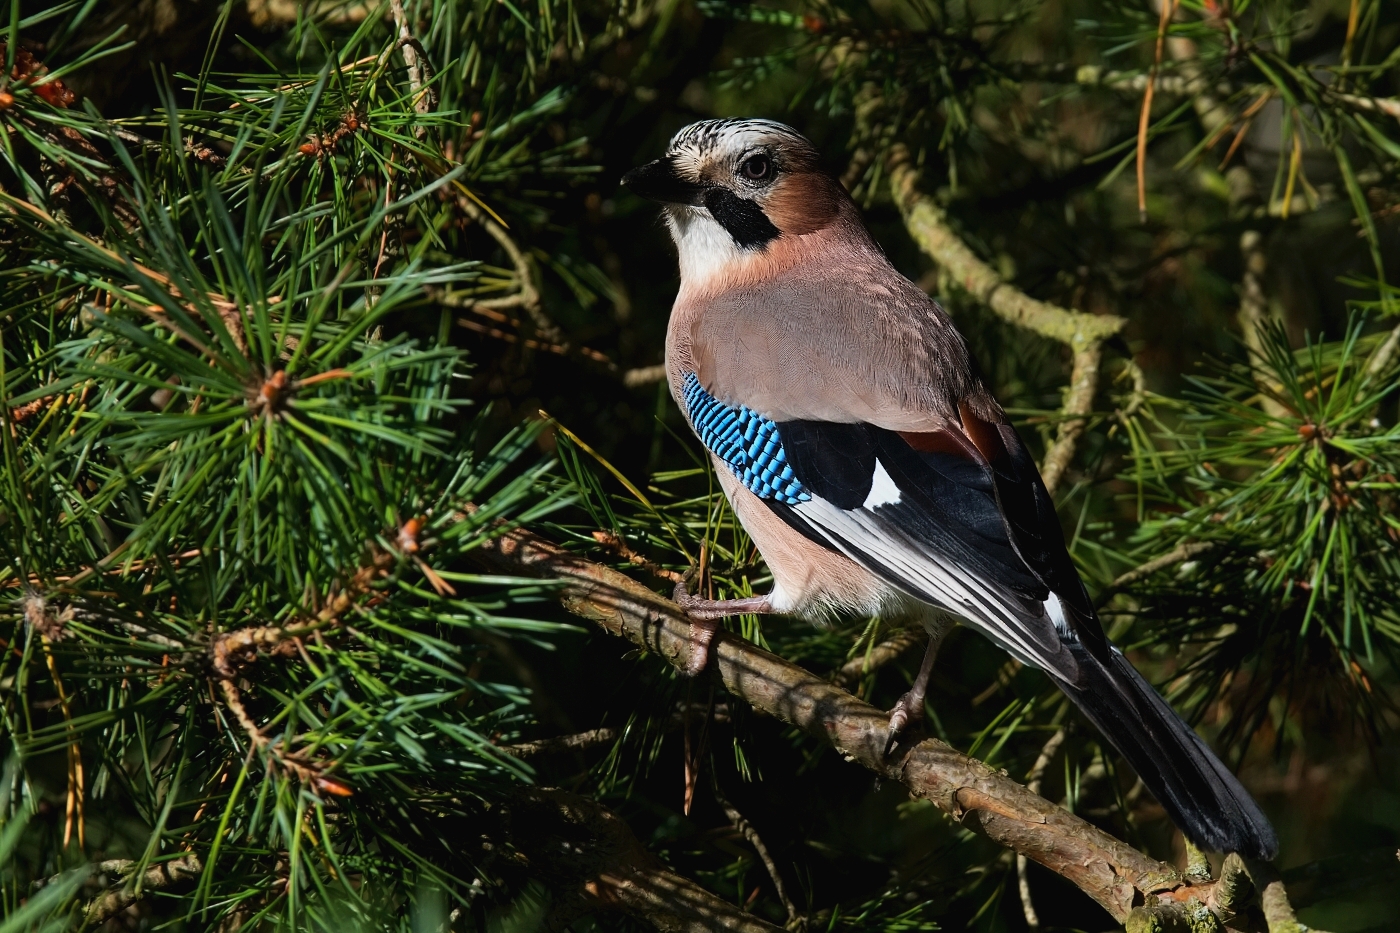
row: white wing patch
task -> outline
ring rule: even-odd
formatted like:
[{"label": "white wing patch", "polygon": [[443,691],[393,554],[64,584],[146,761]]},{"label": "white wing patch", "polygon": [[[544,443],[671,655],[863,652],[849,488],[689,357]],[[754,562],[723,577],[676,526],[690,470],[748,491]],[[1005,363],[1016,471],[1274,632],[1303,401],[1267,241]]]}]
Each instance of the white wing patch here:
[{"label": "white wing patch", "polygon": [[881,462],[877,460],[871,490],[861,508],[872,510],[879,506],[899,503],[901,499],[901,492]]},{"label": "white wing patch", "polygon": [[1060,636],[1065,640],[1074,641],[1078,640],[1067,621],[1060,598],[1052,591],[1044,603],[1046,611]]}]

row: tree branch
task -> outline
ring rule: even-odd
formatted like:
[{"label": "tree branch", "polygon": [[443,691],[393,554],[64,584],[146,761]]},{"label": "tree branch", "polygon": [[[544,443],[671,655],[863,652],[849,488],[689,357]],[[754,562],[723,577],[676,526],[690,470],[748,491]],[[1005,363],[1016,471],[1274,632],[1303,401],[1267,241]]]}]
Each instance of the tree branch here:
[{"label": "tree branch", "polygon": [[515,294],[493,299],[473,300],[468,307],[497,310],[518,307],[526,311],[540,336],[549,341],[561,344],[565,342],[557,327],[543,314],[540,292],[535,283],[536,272],[534,262],[515,242],[506,229],[477,204],[472,198],[460,193],[457,198],[458,207],[487,232],[502,248],[510,260],[515,271],[518,290]]},{"label": "tree branch", "polygon": [[[1028,774],[1027,790],[1038,795],[1045,772],[1067,736],[1067,728],[1061,726],[1046,742]],[[1019,894],[1028,928],[1032,931],[1040,930],[1041,922],[1032,901],[1027,871],[1029,861],[1024,854],[1018,853],[1016,859]]]},{"label": "tree branch", "polygon": [[754,848],[773,882],[775,891],[787,914],[787,927],[792,930],[802,922],[800,913],[788,894],[784,883],[775,861],[753,825],[730,803],[716,787],[714,791],[715,797],[732,825]]},{"label": "tree branch", "polygon": [[1274,381],[1267,365],[1267,355],[1265,349],[1265,334],[1268,323],[1273,318],[1264,288],[1267,265],[1267,255],[1261,234],[1255,230],[1247,230],[1241,235],[1240,246],[1244,269],[1241,286],[1238,320],[1249,355],[1250,363],[1255,379],[1261,390],[1261,402],[1263,410],[1272,417],[1278,418],[1287,414],[1288,409],[1277,400]]},{"label": "tree branch", "polygon": [[1105,589],[1100,592],[1095,602],[1097,606],[1103,606],[1111,595],[1125,587],[1144,579],[1165,568],[1190,559],[1215,547],[1214,542],[1185,542],[1170,551],[1118,576]]},{"label": "tree branch", "polygon": [[666,378],[666,368],[664,364],[656,364],[649,366],[633,368],[624,372],[622,378],[623,384],[629,388],[636,388],[656,383]]},{"label": "tree branch", "polygon": [[498,747],[500,751],[518,758],[524,759],[584,750],[616,741],[621,734],[619,728],[603,727],[582,732]]},{"label": "tree branch", "polygon": [[685,578],[683,574],[663,567],[636,551],[619,535],[613,532],[600,530],[592,533],[592,537],[603,547],[617,556],[659,578],[674,584],[684,582]]},{"label": "tree branch", "polygon": [[1375,378],[1385,374],[1389,368],[1400,346],[1400,325],[1396,325],[1390,332],[1386,338],[1373,354],[1367,364],[1365,371],[1367,378]]},{"label": "tree branch", "polygon": [[[391,10],[398,36],[397,46],[403,55],[411,90],[414,95],[413,105],[416,112],[422,115],[430,112],[436,104],[435,96],[430,88],[425,85],[431,77],[430,68],[423,48],[412,32],[401,0],[390,0]],[[415,137],[422,138],[426,129],[420,126],[414,128]]]},{"label": "tree branch", "polygon": [[[141,877],[139,886],[131,884],[129,879],[123,879],[121,883],[91,900],[84,911],[84,919],[88,927],[97,927],[114,917],[136,902],[148,891],[164,889],[182,881],[193,879],[203,871],[203,865],[195,853],[187,853],[181,856],[149,867]],[[121,873],[132,867],[136,863],[130,860],[114,860],[98,864],[98,871]]]},{"label": "tree branch", "polygon": [[887,158],[891,191],[907,227],[917,244],[973,297],[1004,320],[1071,346],[1107,339],[1121,332],[1128,322],[1117,315],[1097,315],[1065,309],[1033,298],[1008,283],[964,243],[948,224],[946,213],[932,200],[917,190],[919,174],[906,147],[896,143]]},{"label": "tree branch", "polygon": [[[602,909],[617,909],[665,933],[709,933],[719,930],[735,933],[779,933],[780,929],[722,900],[700,886],[672,872],[640,843],[623,820],[593,801],[560,790],[528,788],[511,795],[506,804],[512,848],[523,857],[531,869],[559,892],[564,911],[576,915]],[[114,917],[151,891],[157,891],[200,876],[204,867],[197,855],[191,852],[151,867],[142,876],[139,888],[125,880],[90,901],[83,914],[89,926],[96,926]],[[98,869],[119,874],[135,863],[123,860],[101,863]]]},{"label": "tree branch", "polygon": [[869,651],[847,662],[833,674],[831,681],[837,686],[848,690],[857,685],[865,675],[893,661],[910,649],[926,639],[927,635],[919,630],[910,629],[898,632],[885,641],[872,647]]},{"label": "tree branch", "polygon": [[1062,416],[1055,440],[1046,452],[1041,467],[1042,476],[1047,489],[1053,496],[1072,460],[1077,444],[1085,429],[1087,419],[1093,410],[1093,400],[1097,390],[1102,352],[1102,340],[1092,340],[1073,344],[1073,362],[1070,385],[1061,409]]},{"label": "tree branch", "polygon": [[[1171,901],[1193,898],[1207,902],[1214,886],[1190,885],[1174,867],[1154,860],[1022,787],[1004,775],[934,739],[927,739],[886,758],[887,715],[813,674],[722,630],[714,641],[715,666],[726,688],[756,709],[786,721],[833,747],[840,755],[888,779],[903,782],[914,796],[927,799],[965,826],[1040,863],[1075,884],[1121,922],[1136,905],[1159,895]],[[480,547],[477,562],[498,571],[560,580],[562,605],[569,611],[658,654],[680,668],[688,657],[690,620],[678,606],[622,574],[569,553],[529,532],[515,529]]]},{"label": "tree branch", "polygon": [[1072,458],[1097,390],[1102,342],[1124,330],[1126,319],[1116,315],[1096,315],[1062,308],[1033,298],[1008,283],[965,244],[949,224],[943,209],[917,189],[919,174],[905,145],[892,146],[886,160],[893,198],[904,219],[906,227],[920,248],[968,293],[1002,319],[1064,344],[1072,350],[1074,359],[1070,387],[1061,411],[1065,417],[1041,467],[1046,486],[1053,494]]}]

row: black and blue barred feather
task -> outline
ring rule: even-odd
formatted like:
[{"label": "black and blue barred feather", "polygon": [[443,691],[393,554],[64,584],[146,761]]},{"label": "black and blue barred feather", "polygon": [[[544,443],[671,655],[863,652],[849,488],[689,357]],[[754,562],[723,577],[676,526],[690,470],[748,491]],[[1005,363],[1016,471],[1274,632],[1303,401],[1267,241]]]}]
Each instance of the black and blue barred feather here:
[{"label": "black and blue barred feather", "polygon": [[687,373],[682,384],[682,392],[691,424],[705,447],[727,465],[746,488],[760,498],[791,505],[810,500],[812,496],[796,478],[783,446],[777,424],[744,406],[731,407],[717,400],[704,389],[695,373]]}]

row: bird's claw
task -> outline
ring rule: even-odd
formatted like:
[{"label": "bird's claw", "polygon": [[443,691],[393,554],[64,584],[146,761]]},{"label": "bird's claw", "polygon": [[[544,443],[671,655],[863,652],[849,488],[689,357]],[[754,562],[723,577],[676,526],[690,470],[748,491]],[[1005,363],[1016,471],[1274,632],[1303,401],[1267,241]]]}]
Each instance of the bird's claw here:
[{"label": "bird's claw", "polygon": [[694,677],[703,672],[707,665],[710,644],[719,625],[719,620],[701,620],[692,618],[688,638],[690,653],[683,670],[687,676]]},{"label": "bird's claw", "polygon": [[889,716],[887,738],[884,753],[888,756],[900,735],[904,733],[910,724],[920,722],[923,717],[923,705],[922,698],[917,699],[910,693],[905,693],[899,699],[891,710]]},{"label": "bird's claw", "polygon": [[692,676],[704,670],[709,646],[722,618],[743,613],[767,613],[773,610],[768,596],[750,596],[736,599],[714,600],[691,595],[688,590],[688,584],[696,574],[693,568],[677,584],[673,591],[673,600],[686,614],[690,623],[689,640],[692,646],[692,655],[685,667],[685,671]]},{"label": "bird's claw", "polygon": [[689,677],[698,676],[707,667],[709,647],[719,623],[718,618],[706,618],[694,611],[708,601],[689,593],[689,586],[698,574],[698,565],[692,567],[675,585],[671,599],[686,612],[690,622],[688,641],[690,653],[682,670]]}]

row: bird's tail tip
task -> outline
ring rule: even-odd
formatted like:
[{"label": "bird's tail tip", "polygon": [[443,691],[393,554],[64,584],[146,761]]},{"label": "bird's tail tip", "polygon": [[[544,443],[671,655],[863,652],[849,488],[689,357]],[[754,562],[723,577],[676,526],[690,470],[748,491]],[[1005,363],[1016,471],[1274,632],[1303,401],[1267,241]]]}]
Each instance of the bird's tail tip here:
[{"label": "bird's tail tip", "polygon": [[1066,692],[1134,768],[1184,834],[1197,846],[1211,851],[1232,852],[1255,859],[1272,860],[1278,853],[1278,838],[1271,824],[1247,790],[1201,739],[1115,648],[1108,663],[1101,662],[1082,650],[1077,652],[1081,676],[1074,685],[1066,685]]}]

